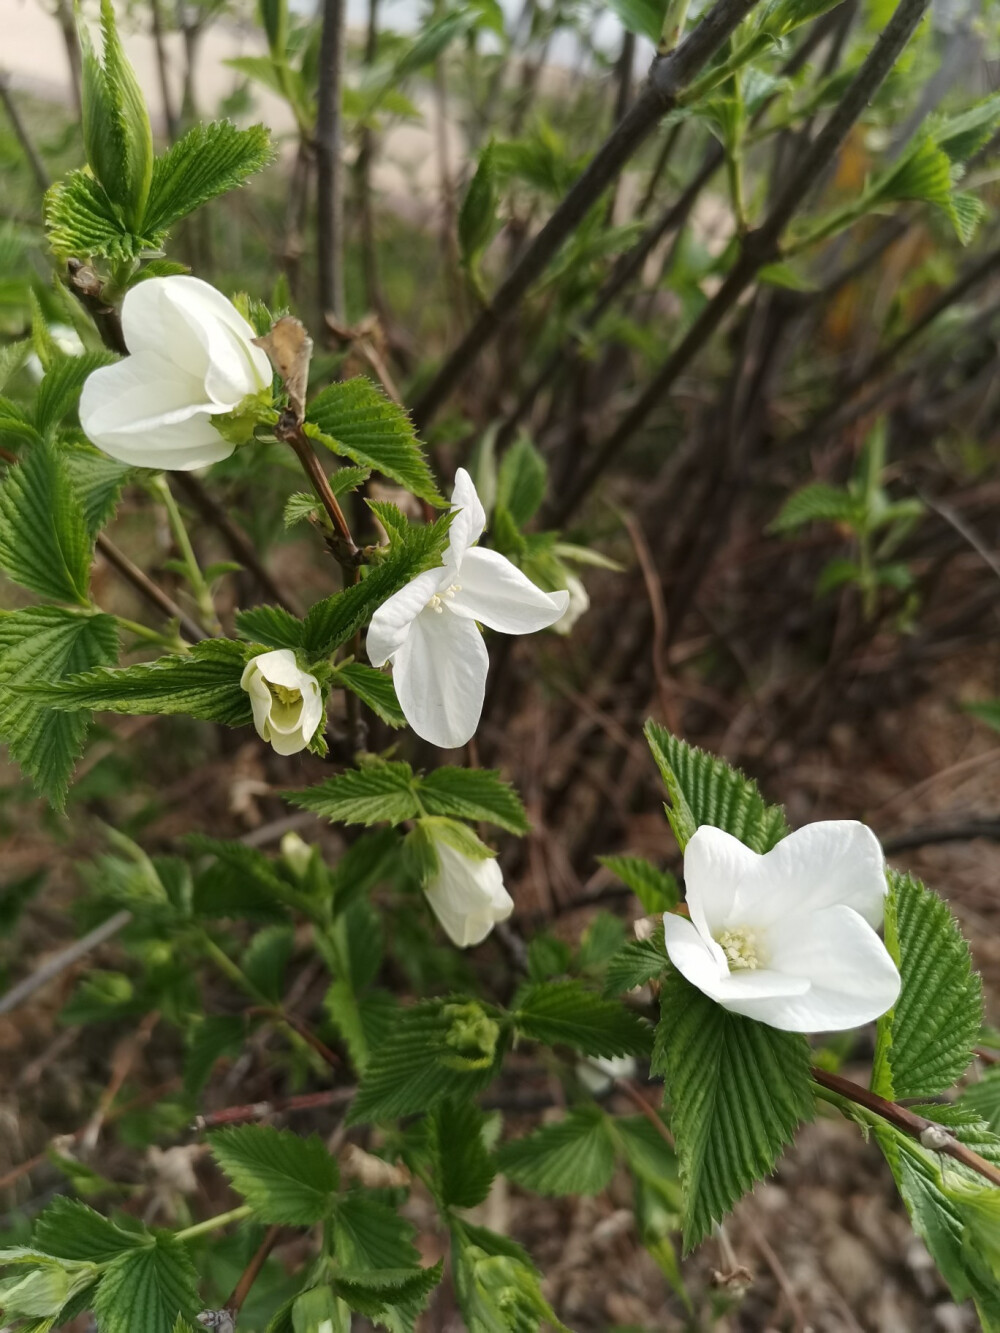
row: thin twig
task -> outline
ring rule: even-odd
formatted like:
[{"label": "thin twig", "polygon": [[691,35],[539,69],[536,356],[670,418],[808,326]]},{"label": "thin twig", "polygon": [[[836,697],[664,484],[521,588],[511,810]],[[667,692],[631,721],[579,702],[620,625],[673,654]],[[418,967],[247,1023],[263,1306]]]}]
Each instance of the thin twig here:
[{"label": "thin twig", "polygon": [[169,618],[177,621],[180,632],[191,642],[200,642],[208,637],[206,631],[118,548],[104,533],[99,533],[96,540],[96,549],[140,594]]},{"label": "thin twig", "polygon": [[86,935],[58,953],[49,958],[27,977],[0,997],[0,1015],[10,1012],[18,1007],[27,999],[127,926],[132,919],[132,913],[122,909]]},{"label": "thin twig", "polygon": [[344,273],[343,266],[344,234],[342,171],[342,74],[344,43],[345,0],[324,0],[319,63],[319,86],[315,135],[315,147],[317,166],[317,249],[320,314],[332,313],[337,319],[344,319]]},{"label": "thin twig", "polygon": [[924,1148],[947,1156],[1000,1187],[1000,1169],[954,1137],[948,1129],[908,1108],[888,1100],[841,1076],[814,1066],[811,1071],[813,1081],[885,1120],[899,1130],[920,1143]]},{"label": "thin twig", "polygon": [[925,846],[960,841],[969,841],[979,838],[1000,841],[1000,820],[982,819],[951,825],[923,825],[882,839],[883,850],[889,855]]},{"label": "thin twig", "polygon": [[758,0],[718,0],[700,24],[671,55],[654,60],[648,80],[631,109],[614,130],[520,258],[487,307],[445,361],[414,407],[414,418],[422,428],[436,414],[450,394],[472,370],[480,353],[498,334],[564,243],[653,130],[664,114],[675,106],[679,94],[747,15]]},{"label": "thin twig", "polygon": [[289,1097],[232,1106],[196,1117],[192,1127],[199,1133],[210,1129],[266,1119],[274,1115],[295,1113],[343,1105],[352,1100],[356,1092],[356,1087],[340,1087]]},{"label": "thin twig", "polygon": [[567,488],[550,520],[559,527],[587,493],[612,459],[616,458],[682,373],[698,355],[756,277],[759,269],[777,258],[783,232],[842,145],[848,133],[894,65],[921,20],[931,0],[901,0],[841,100],[789,178],[762,225],[744,235],[740,253],[719,290],[702,311],[643,392],[577,473],[574,486]]},{"label": "thin twig", "polygon": [[28,132],[10,89],[10,75],[6,70],[0,70],[0,97],[14,133],[27,160],[40,192],[44,194],[51,183],[47,170]]}]

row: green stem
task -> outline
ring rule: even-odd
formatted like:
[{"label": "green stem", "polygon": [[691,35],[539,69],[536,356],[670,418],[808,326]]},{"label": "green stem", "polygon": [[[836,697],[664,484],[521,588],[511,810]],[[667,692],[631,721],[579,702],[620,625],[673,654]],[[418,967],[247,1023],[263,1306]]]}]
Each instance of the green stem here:
[{"label": "green stem", "polygon": [[248,1205],[244,1205],[227,1212],[208,1219],[178,1232],[174,1236],[175,1241],[185,1242],[216,1231],[232,1223],[243,1220],[251,1215],[253,1209]]},{"label": "green stem", "polygon": [[116,614],[114,618],[120,628],[144,640],[165,648],[174,653],[180,653],[186,651],[188,646],[177,636],[166,635],[140,623]]},{"label": "green stem", "polygon": [[690,0],[668,0],[657,51],[662,55],[669,53],[679,44],[686,23]]},{"label": "green stem", "polygon": [[216,612],[210,588],[201,570],[181,514],[164,475],[160,474],[152,479],[150,486],[165,507],[172,535],[180,553],[186,576],[200,614],[206,625],[214,634],[220,635],[223,631]]}]

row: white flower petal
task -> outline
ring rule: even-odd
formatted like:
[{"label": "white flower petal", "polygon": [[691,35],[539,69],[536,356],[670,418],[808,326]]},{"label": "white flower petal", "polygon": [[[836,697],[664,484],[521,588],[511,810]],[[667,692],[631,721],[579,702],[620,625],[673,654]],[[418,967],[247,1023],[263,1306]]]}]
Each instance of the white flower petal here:
[{"label": "white flower petal", "polygon": [[705,993],[715,997],[721,979],[728,971],[724,953],[714,941],[703,936],[688,919],[673,913],[665,913],[663,919],[665,941],[668,957],[676,969],[692,984]]},{"label": "white flower petal", "polygon": [[886,948],[871,926],[853,908],[841,905],[780,921],[768,929],[765,942],[770,968],[806,980],[810,987],[804,995],[780,999],[768,1008],[759,1000],[753,1010],[740,1011],[784,1030],[807,1032],[837,1031],[857,1027],[880,1016],[894,1004],[900,989],[900,975]]},{"label": "white flower petal", "polygon": [[479,944],[489,934],[496,922],[506,920],[513,910],[513,901],[504,886],[501,868],[495,858],[476,860],[465,855],[441,840],[435,840],[435,849],[438,860],[438,870],[425,887],[425,894],[432,909],[451,940],[460,948]]},{"label": "white flower petal", "polygon": [[247,679],[252,668],[261,674],[267,681],[293,689],[300,689],[302,677],[313,678],[299,668],[294,652],[290,649],[277,649],[258,655],[244,668],[243,679]]},{"label": "white flower petal", "polygon": [[448,607],[457,615],[478,621],[490,628],[507,634],[523,634],[532,633],[552,625],[564,615],[569,601],[569,593],[564,590],[550,594],[537,587],[511,562],[495,551],[478,547],[466,551],[456,575],[459,587]]},{"label": "white flower petal", "polygon": [[857,821],[823,821],[807,825],[790,834],[746,872],[736,892],[731,917],[744,925],[767,925],[839,904],[853,907],[872,927],[881,924],[887,887],[882,849],[872,830]]},{"label": "white flower petal", "polygon": [[572,572],[566,572],[566,591],[568,595],[568,603],[565,611],[558,621],[553,625],[553,630],[562,635],[570,634],[576,623],[586,612],[590,606],[590,599],[585,586],[580,578]]},{"label": "white flower petal", "polygon": [[732,911],[737,888],[745,875],[754,873],[763,859],[730,834],[711,825],[701,825],[687,843],[684,855],[685,898],[693,923],[704,938],[714,938],[725,926]]},{"label": "white flower petal", "polygon": [[482,712],[489,658],[482,636],[473,623],[448,613],[425,609],[412,623],[407,637],[396,653],[393,665],[393,679],[400,706],[409,724],[420,737],[442,748],[456,748],[466,743],[474,734]]},{"label": "white flower petal", "polygon": [[439,589],[441,571],[436,569],[421,573],[403,588],[385,601],[373,614],[367,634],[366,648],[369,659],[373,666],[380,667],[392,659],[405,642],[413,622],[427,605],[430,599]]},{"label": "white flower petal", "polygon": [[110,456],[130,465],[175,470],[190,470],[230,457],[235,447],[212,426],[209,414],[216,409],[204,401],[196,381],[154,353],[145,352],[94,371],[84,384],[79,407],[81,425],[88,438]]},{"label": "white flower petal", "polygon": [[465,552],[479,539],[485,527],[486,515],[469,473],[463,468],[459,468],[456,473],[455,483],[452,495],[452,509],[456,510],[449,531],[449,545],[444,556],[445,564],[452,569],[460,569]]}]

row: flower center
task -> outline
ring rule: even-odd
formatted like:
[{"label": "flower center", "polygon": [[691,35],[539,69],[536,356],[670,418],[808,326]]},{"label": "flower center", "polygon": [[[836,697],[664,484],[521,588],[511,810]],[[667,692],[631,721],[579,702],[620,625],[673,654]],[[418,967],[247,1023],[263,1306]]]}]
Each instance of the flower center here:
[{"label": "flower center", "polygon": [[457,592],[461,591],[461,584],[454,583],[445,590],[432,596],[427,603],[427,607],[439,614],[443,613],[446,603],[451,601]]},{"label": "flower center", "polygon": [[288,707],[298,704],[302,702],[302,693],[298,688],[288,687],[268,681],[265,682],[275,702]]},{"label": "flower center", "polygon": [[724,952],[730,971],[755,970],[761,966],[759,943],[756,932],[748,927],[738,927],[734,929],[722,931],[717,938],[717,942]]}]

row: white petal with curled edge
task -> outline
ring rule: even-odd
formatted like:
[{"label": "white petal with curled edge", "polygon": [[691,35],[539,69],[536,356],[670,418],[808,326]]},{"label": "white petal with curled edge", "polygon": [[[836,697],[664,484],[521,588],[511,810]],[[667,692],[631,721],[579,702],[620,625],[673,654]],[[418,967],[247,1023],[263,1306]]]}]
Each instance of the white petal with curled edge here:
[{"label": "white petal with curled edge", "polygon": [[514,565],[496,551],[477,547],[466,551],[458,573],[459,589],[450,602],[450,609],[457,615],[478,621],[490,628],[507,634],[523,634],[532,633],[554,624],[565,614],[570,594],[564,590],[550,594],[537,587]]},{"label": "white petal with curled edge", "polygon": [[763,858],[725,831],[711,825],[700,825],[685,847],[683,869],[685,885],[685,898],[692,920],[701,935],[713,938],[724,928],[732,911],[738,885],[746,874],[754,872]]},{"label": "white petal with curled edge", "polygon": [[174,470],[191,470],[229,457],[236,446],[224,439],[211,423],[210,414],[215,409],[200,397],[200,387],[191,377],[154,353],[141,353],[92,372],[83,386],[79,409],[81,425],[87,437],[107,454],[129,465]]},{"label": "white petal with curled edge", "polygon": [[398,653],[408,637],[412,623],[439,589],[442,571],[435,569],[423,572],[385,601],[373,614],[367,634],[366,649],[372,666],[381,667]]},{"label": "white petal with curled edge", "polygon": [[721,978],[728,971],[724,953],[714,941],[703,938],[692,922],[681,916],[673,913],[666,913],[663,918],[665,943],[669,959],[676,969],[694,986],[715,998]]},{"label": "white petal with curled edge", "polygon": [[439,747],[451,749],[465,744],[475,733],[482,712],[489,658],[485,644],[475,624],[444,611],[425,609],[412,623],[405,641],[396,653],[393,664],[393,679],[400,706],[409,724],[420,737]]},{"label": "white petal with curled edge", "polygon": [[469,473],[463,468],[458,468],[452,495],[452,508],[455,512],[449,531],[449,545],[444,554],[444,563],[453,569],[460,569],[466,552],[481,537],[486,521],[485,512]]},{"label": "white petal with curled edge", "polygon": [[856,821],[820,821],[803,826],[783,839],[742,878],[733,907],[733,918],[746,925],[767,925],[836,905],[852,907],[873,927],[881,924],[887,887],[883,850],[871,829]]}]

